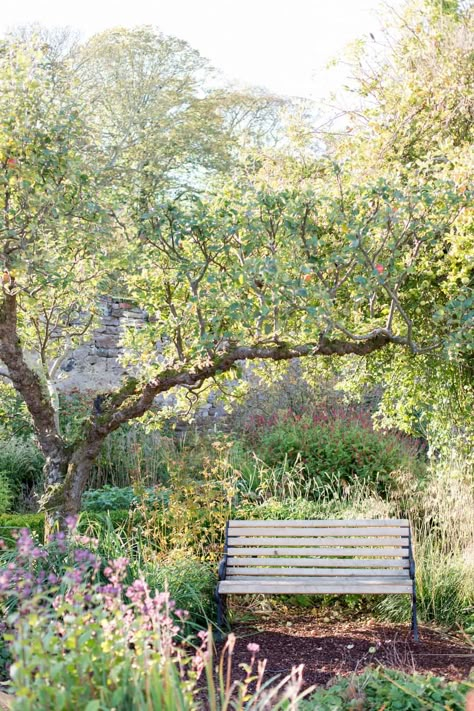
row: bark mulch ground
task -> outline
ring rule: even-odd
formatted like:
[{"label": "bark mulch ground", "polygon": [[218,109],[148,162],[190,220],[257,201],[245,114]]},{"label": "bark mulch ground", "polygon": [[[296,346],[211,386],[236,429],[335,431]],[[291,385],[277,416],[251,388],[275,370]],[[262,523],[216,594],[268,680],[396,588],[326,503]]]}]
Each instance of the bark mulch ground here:
[{"label": "bark mulch ground", "polygon": [[307,612],[283,616],[275,611],[271,616],[249,623],[236,623],[232,629],[237,638],[233,659],[234,679],[242,675],[238,665],[249,660],[247,645],[251,642],[261,646],[257,658],[267,658],[266,678],[289,674],[293,665],[304,664],[304,685],[325,685],[334,676],[345,676],[360,672],[369,665],[381,665],[409,672],[432,673],[450,680],[466,679],[474,666],[474,645],[460,635],[453,635],[425,626],[420,626],[420,643],[412,641],[409,625],[385,623],[368,619],[320,619]]}]

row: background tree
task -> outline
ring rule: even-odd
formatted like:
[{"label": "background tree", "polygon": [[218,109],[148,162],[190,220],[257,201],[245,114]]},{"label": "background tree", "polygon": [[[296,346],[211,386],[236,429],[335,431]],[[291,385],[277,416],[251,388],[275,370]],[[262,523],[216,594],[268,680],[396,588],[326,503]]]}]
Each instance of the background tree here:
[{"label": "background tree", "polygon": [[[352,60],[359,101],[355,111],[349,112],[346,136],[336,136],[331,147],[340,158],[350,155],[353,168],[364,177],[368,172],[385,177],[392,173],[404,182],[416,181],[421,186],[449,180],[451,192],[467,196],[453,222],[447,209],[444,223],[438,226],[436,241],[422,272],[405,277],[404,292],[418,299],[417,312],[452,328],[453,337],[445,340],[443,346],[414,360],[399,352],[388,358],[382,354],[361,365],[357,381],[384,383],[382,411],[385,422],[428,438],[435,447],[452,447],[458,433],[460,446],[469,451],[473,434],[470,413],[474,404],[474,374],[472,369],[473,281],[474,240],[472,226],[472,198],[467,197],[472,184],[474,107],[473,16],[471,3],[415,2],[401,15],[392,10],[388,15],[384,34],[356,46]],[[421,278],[430,297],[419,298],[418,282]]]}]

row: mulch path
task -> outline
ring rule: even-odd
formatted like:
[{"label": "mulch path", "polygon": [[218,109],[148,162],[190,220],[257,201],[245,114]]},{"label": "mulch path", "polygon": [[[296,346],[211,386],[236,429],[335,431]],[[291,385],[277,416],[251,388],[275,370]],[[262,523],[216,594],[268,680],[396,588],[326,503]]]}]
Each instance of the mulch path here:
[{"label": "mulch path", "polygon": [[[369,665],[381,665],[409,672],[432,673],[450,680],[466,679],[474,666],[474,646],[460,636],[456,637],[432,628],[420,626],[420,643],[412,642],[409,625],[383,623],[368,619],[320,620],[310,613],[282,616],[275,611],[271,617],[249,623],[236,623],[232,629],[237,638],[233,657],[234,679],[242,675],[239,664],[248,663],[250,654],[246,647],[250,642],[258,644],[260,648],[257,658],[267,658],[266,679],[278,675],[284,676],[290,672],[293,665],[304,664],[304,685],[325,685],[333,676],[344,676],[360,672]],[[222,648],[222,642],[218,647],[218,653]]]}]

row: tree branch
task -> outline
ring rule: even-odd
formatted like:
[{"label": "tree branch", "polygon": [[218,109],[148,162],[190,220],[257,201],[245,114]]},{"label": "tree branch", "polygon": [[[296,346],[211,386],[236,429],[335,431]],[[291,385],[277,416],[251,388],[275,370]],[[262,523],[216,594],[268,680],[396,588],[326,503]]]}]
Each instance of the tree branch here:
[{"label": "tree branch", "polygon": [[[251,346],[236,346],[223,353],[218,354],[204,366],[198,367],[193,370],[167,371],[150,380],[139,390],[139,384],[131,379],[127,394],[127,383],[121,388],[122,397],[111,396],[111,409],[95,419],[91,427],[91,436],[106,436],[129,420],[141,417],[152,407],[156,396],[179,386],[191,387],[217,375],[230,371],[237,362],[252,360],[271,360],[275,362],[310,356],[342,356],[350,354],[367,355],[386,346],[390,343],[394,343],[405,346],[409,345],[407,339],[393,335],[385,329],[381,328],[362,336],[354,336],[347,332],[351,339],[346,341],[335,339],[330,340],[322,335],[319,342],[293,346],[285,343],[269,344],[258,343]],[[129,405],[121,406],[130,397],[135,398]]]}]

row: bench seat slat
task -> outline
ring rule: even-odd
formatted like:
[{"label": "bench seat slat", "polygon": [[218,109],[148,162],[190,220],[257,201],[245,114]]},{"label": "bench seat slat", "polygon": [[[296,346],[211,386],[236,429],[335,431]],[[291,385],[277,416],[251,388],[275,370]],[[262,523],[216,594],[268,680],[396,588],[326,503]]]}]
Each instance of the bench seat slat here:
[{"label": "bench seat slat", "polygon": [[226,570],[226,578],[239,578],[243,576],[268,578],[273,577],[282,577],[331,576],[338,576],[339,578],[356,576],[359,578],[390,577],[409,578],[409,573],[408,569],[390,569],[381,569],[377,568],[373,569],[347,568],[290,568],[276,567],[268,568],[246,567],[230,567],[228,566]]},{"label": "bench seat slat", "polygon": [[255,527],[262,528],[269,527],[288,528],[298,527],[302,528],[309,527],[320,527],[324,528],[331,527],[370,527],[401,526],[408,527],[409,523],[408,519],[358,519],[348,520],[336,519],[330,520],[308,519],[306,520],[229,520],[229,527],[250,528]]},{"label": "bench seat slat", "polygon": [[408,558],[408,548],[348,548],[312,547],[308,544],[308,547],[281,547],[281,541],[279,547],[238,547],[230,544],[228,550],[228,555],[259,556],[257,555],[267,556],[271,555],[278,556],[306,556],[310,555],[317,556],[354,556],[375,557],[379,558],[384,556],[391,557],[395,557]]},{"label": "bench seat slat", "polygon": [[320,541],[330,540],[336,543],[339,541],[349,541],[353,544],[364,544],[365,540],[375,541],[380,545],[385,545],[385,541],[390,538],[395,538],[399,539],[403,538],[408,539],[409,533],[408,529],[390,529],[373,529],[371,533],[362,528],[359,533],[354,529],[339,529],[339,531],[332,529],[299,530],[295,529],[290,530],[284,529],[279,531],[275,529],[258,530],[254,529],[247,529],[243,531],[229,530],[228,536],[230,542],[240,542],[246,539],[253,539],[262,542],[276,538],[280,539],[294,538],[298,539],[303,543],[309,540]]},{"label": "bench seat slat", "polygon": [[229,545],[241,544],[242,545],[273,545],[277,544],[298,545],[326,546],[353,547],[368,546],[372,547],[377,546],[408,546],[408,536],[404,537],[400,537],[355,538],[332,538],[328,537],[294,538],[286,539],[286,534],[281,537],[273,537],[239,536],[237,537],[229,536]]},{"label": "bench seat slat", "polygon": [[381,581],[373,580],[368,581],[331,578],[325,578],[309,582],[285,581],[258,581],[249,580],[245,581],[229,580],[220,581],[218,589],[219,593],[226,594],[236,593],[241,594],[258,594],[262,593],[273,594],[367,594],[412,593],[412,585],[410,580],[395,582],[389,579]]},{"label": "bench seat slat", "polygon": [[397,559],[368,559],[364,560],[358,559],[326,558],[286,558],[244,557],[228,556],[227,563],[228,568],[232,566],[271,566],[316,567],[324,569],[326,567],[333,567],[344,568],[348,567],[371,568],[409,568],[409,558]]},{"label": "bench seat slat", "polygon": [[266,578],[257,579],[251,576],[241,576],[230,579],[233,582],[245,582],[251,585],[258,584],[277,583],[293,585],[306,584],[324,585],[329,584],[336,586],[348,584],[354,584],[365,583],[373,585],[411,584],[409,576],[403,576],[386,578],[382,576],[375,576],[362,578],[330,576],[325,577],[303,576],[286,578],[282,577]]}]

